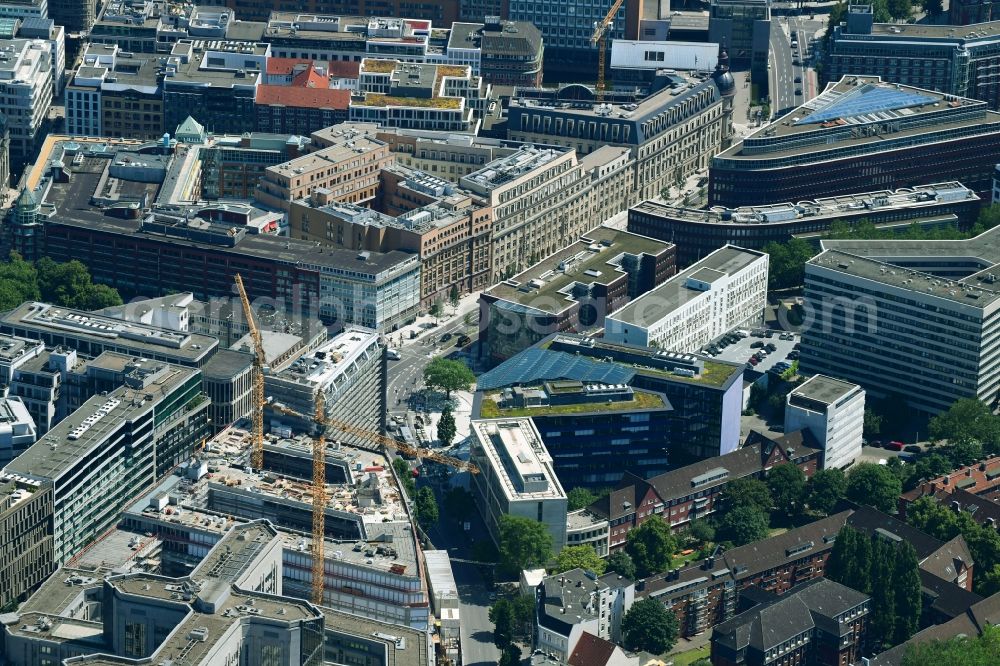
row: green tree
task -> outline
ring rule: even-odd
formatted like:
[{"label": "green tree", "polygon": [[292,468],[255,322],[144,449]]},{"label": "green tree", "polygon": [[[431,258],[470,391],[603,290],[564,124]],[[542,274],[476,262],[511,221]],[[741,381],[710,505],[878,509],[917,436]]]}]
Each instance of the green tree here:
[{"label": "green tree", "polygon": [[769,253],[769,290],[787,289],[800,287],[804,280],[804,267],[806,262],[817,254],[816,250],[809,242],[797,237],[781,242],[770,242],[764,246],[763,251]]},{"label": "green tree", "polygon": [[520,594],[511,601],[517,628],[516,634],[525,637],[530,637],[533,629],[535,614],[535,598],[533,594]]},{"label": "green tree", "polygon": [[946,411],[931,418],[928,424],[929,436],[935,440],[947,439],[951,444],[973,441],[981,443],[986,450],[991,453],[1000,452],[1000,417],[996,416],[986,404],[976,398],[964,398],[958,400]]},{"label": "green tree", "polygon": [[522,657],[522,653],[519,647],[513,644],[508,644],[502,651],[498,666],[520,666]]},{"label": "green tree", "polygon": [[29,262],[25,261],[15,252],[10,252],[7,262],[0,262],[0,310],[8,310],[16,307],[26,300],[41,300],[41,294],[38,287],[38,277],[36,268]]},{"label": "green tree", "polygon": [[872,617],[871,626],[872,636],[876,644],[885,647],[890,644],[896,623],[896,612],[895,591],[893,585],[893,561],[892,544],[884,539],[871,540],[872,550],[872,557],[870,565],[871,577]]},{"label": "green tree", "polygon": [[415,496],[415,483],[412,475],[412,471],[407,461],[401,458],[395,458],[392,462],[393,467],[402,484],[407,497],[412,498]]},{"label": "green tree", "polygon": [[812,510],[829,515],[834,509],[836,505],[845,495],[847,487],[847,479],[843,471],[837,468],[830,468],[815,472],[806,485],[807,504]]},{"label": "green tree", "polygon": [[428,310],[428,314],[433,317],[437,320],[441,315],[443,311],[442,303],[440,299],[435,299],[430,305]]},{"label": "green tree", "polygon": [[513,642],[516,621],[514,607],[508,599],[504,598],[499,598],[490,609],[488,613],[489,620],[494,624],[494,644],[498,649],[503,650],[510,646]]},{"label": "green tree", "polygon": [[892,583],[895,594],[895,623],[891,642],[896,645],[906,641],[919,629],[922,601],[921,585],[917,555],[912,545],[906,541],[895,546]]},{"label": "green tree", "polygon": [[725,513],[719,524],[718,533],[721,538],[731,542],[737,546],[744,545],[767,538],[769,531],[768,515],[756,507],[747,505],[737,507]]},{"label": "green tree", "polygon": [[976,222],[971,233],[977,235],[1000,224],[1000,204],[992,204],[981,209]]},{"label": "green tree", "polygon": [[437,432],[438,438],[442,445],[446,447],[450,446],[456,435],[456,422],[451,407],[446,405],[443,410],[437,425]]},{"label": "green tree", "polygon": [[457,308],[460,300],[460,293],[457,285],[453,285],[449,293],[449,301],[452,307]]},{"label": "green tree", "polygon": [[943,4],[943,0],[921,0],[921,4],[924,11],[930,16],[935,17],[941,15],[944,11]]},{"label": "green tree", "polygon": [[471,493],[464,488],[459,486],[453,486],[445,493],[443,501],[445,517],[460,522],[464,522],[471,517],[474,509],[474,499]]},{"label": "green tree", "polygon": [[688,535],[698,543],[703,544],[714,541],[716,533],[716,530],[708,520],[702,519],[700,520],[692,520],[688,526]]},{"label": "green tree", "polygon": [[584,487],[576,487],[567,492],[568,508],[569,511],[574,511],[585,508],[590,505],[598,499],[596,495],[588,489]]},{"label": "green tree", "polygon": [[83,309],[98,309],[122,304],[121,299],[117,291],[106,286],[93,284],[90,273],[84,264],[76,260],[63,263],[58,263],[46,257],[36,262],[39,289],[43,300],[68,307]]},{"label": "green tree", "polygon": [[654,514],[637,527],[628,533],[625,549],[634,562],[639,576],[644,577],[665,571],[669,568],[672,562],[672,555],[677,547],[676,539],[672,534],[670,528],[659,515]]},{"label": "green tree", "polygon": [[765,513],[770,512],[773,502],[770,491],[766,483],[758,479],[750,477],[743,477],[727,483],[721,497],[723,512],[743,506],[749,506],[754,507]]},{"label": "green tree", "polygon": [[607,570],[614,572],[631,580],[635,580],[637,572],[635,564],[630,555],[623,550],[618,550],[609,556],[607,562]]},{"label": "green tree", "polygon": [[871,593],[871,581],[870,577],[871,563],[871,543],[867,536],[849,527],[843,527],[839,533],[829,556],[825,570],[825,576],[834,581],[851,587],[866,594]]},{"label": "green tree", "polygon": [[439,508],[433,490],[429,487],[425,486],[417,490],[415,495],[414,506],[415,517],[422,528],[426,530],[436,524],[439,518]]},{"label": "green tree", "polygon": [[863,432],[866,437],[871,437],[880,434],[882,425],[883,417],[871,409],[865,409],[863,420]]},{"label": "green tree", "polygon": [[798,466],[790,463],[785,463],[775,467],[768,472],[766,482],[771,495],[774,506],[778,507],[787,514],[791,515],[799,509],[803,501],[806,484],[806,476]]},{"label": "green tree", "polygon": [[447,359],[439,356],[433,359],[424,369],[423,376],[425,384],[429,387],[443,390],[449,399],[452,391],[463,390],[468,390],[475,381],[475,376],[469,368],[462,362]]},{"label": "green tree", "polygon": [[978,588],[982,590],[984,596],[992,596],[1000,591],[1000,565],[994,565],[991,570],[986,571],[984,576],[977,576]]},{"label": "green tree", "polygon": [[622,634],[624,647],[631,651],[645,651],[655,655],[666,653],[676,644],[678,629],[676,617],[673,612],[668,611],[660,601],[652,598],[647,598],[635,602],[622,618]]},{"label": "green tree", "polygon": [[873,463],[859,463],[848,473],[846,497],[857,503],[872,506],[884,512],[892,514],[896,512],[897,500],[902,491],[902,483],[892,472],[881,465]]},{"label": "green tree", "polygon": [[555,566],[553,573],[561,573],[578,568],[600,575],[604,573],[608,563],[598,556],[594,548],[586,544],[564,547],[556,557]]},{"label": "green tree", "polygon": [[909,19],[912,14],[912,6],[909,0],[886,0],[888,12],[893,19]]},{"label": "green tree", "polygon": [[91,284],[84,288],[77,297],[74,307],[88,311],[97,310],[122,305],[123,302],[119,293],[116,289],[102,284]]},{"label": "green tree", "polygon": [[552,558],[552,539],[544,524],[528,518],[503,514],[499,523],[499,551],[501,563],[511,573],[542,566]]},{"label": "green tree", "polygon": [[902,659],[901,666],[995,666],[1000,658],[1000,627],[985,625],[979,638],[962,635],[946,640],[936,640],[921,642],[908,646]]}]

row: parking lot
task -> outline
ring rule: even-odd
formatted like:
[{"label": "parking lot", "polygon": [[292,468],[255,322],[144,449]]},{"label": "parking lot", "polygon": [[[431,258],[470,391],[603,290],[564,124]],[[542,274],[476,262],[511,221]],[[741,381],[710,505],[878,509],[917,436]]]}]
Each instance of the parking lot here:
[{"label": "parking lot", "polygon": [[799,337],[793,334],[793,340],[781,340],[778,336],[782,333],[778,331],[772,331],[772,337],[768,338],[751,335],[725,347],[715,358],[722,360],[744,364],[748,361],[749,357],[760,349],[752,347],[754,342],[772,343],[778,349],[764,357],[754,368],[756,371],[765,372],[782,360],[786,360],[788,355],[799,341]]}]

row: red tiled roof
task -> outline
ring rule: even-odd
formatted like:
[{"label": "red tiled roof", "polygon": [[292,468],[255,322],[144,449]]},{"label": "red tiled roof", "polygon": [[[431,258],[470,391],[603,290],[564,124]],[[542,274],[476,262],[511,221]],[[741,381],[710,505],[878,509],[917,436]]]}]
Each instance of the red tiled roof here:
[{"label": "red tiled roof", "polygon": [[328,78],[317,71],[312,65],[296,74],[292,80],[291,85],[297,87],[323,89],[328,88]]},{"label": "red tiled roof", "polygon": [[567,662],[571,666],[606,666],[615,651],[615,644],[586,632],[583,632]]},{"label": "red tiled roof", "polygon": [[306,65],[311,64],[312,60],[306,59],[272,57],[267,59],[267,74],[291,74],[297,65]]},{"label": "red tiled roof", "polygon": [[331,77],[338,78],[351,78],[355,79],[359,78],[360,72],[360,62],[346,61],[331,61],[328,63],[328,70]]},{"label": "red tiled roof", "polygon": [[345,110],[349,107],[351,91],[337,89],[267,85],[260,85],[257,90],[256,105],[282,105],[290,107],[307,108],[325,108]]}]

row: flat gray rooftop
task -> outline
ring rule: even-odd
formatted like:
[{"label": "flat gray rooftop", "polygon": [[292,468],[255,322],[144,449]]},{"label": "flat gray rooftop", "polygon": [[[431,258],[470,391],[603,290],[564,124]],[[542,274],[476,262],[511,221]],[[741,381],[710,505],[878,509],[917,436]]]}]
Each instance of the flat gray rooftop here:
[{"label": "flat gray rooftop", "polygon": [[859,388],[858,385],[823,375],[815,375],[794,389],[792,394],[827,404],[832,404]]},{"label": "flat gray rooftop", "polygon": [[614,320],[646,326],[661,319],[701,292],[686,285],[688,278],[712,282],[725,275],[733,275],[739,272],[761,257],[764,253],[728,245],[717,250],[673,277],[669,280],[631,302],[623,308],[612,315]]}]

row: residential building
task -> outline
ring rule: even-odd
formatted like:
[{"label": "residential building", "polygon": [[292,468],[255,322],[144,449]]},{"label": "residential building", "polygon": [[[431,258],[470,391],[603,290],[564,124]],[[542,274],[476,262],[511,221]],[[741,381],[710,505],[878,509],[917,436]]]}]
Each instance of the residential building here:
[{"label": "residential building", "polygon": [[[103,396],[97,395],[49,431],[46,436],[6,466],[4,472],[52,485],[54,507],[54,558],[57,565],[65,562],[117,521],[120,512],[132,496],[164,475],[175,465],[188,457],[205,435],[208,402],[201,397],[201,376],[198,370],[154,361],[138,362],[125,385]],[[153,396],[137,402],[136,395]],[[159,390],[147,394],[154,385]]]},{"label": "residential building", "polygon": [[[265,376],[265,391],[274,401],[301,416],[291,416],[275,412],[272,419],[289,424],[295,429],[313,432],[317,427],[314,420],[318,395],[323,394],[326,418],[348,423],[357,428],[376,433],[385,431],[386,395],[384,345],[374,331],[349,327],[316,349],[310,351],[296,360],[286,369]],[[348,443],[358,442],[358,437],[343,432],[337,438]]]},{"label": "residential building", "polygon": [[373,123],[383,127],[396,127],[454,132],[478,133],[479,119],[484,113],[492,95],[491,86],[473,74],[468,66],[409,63],[393,60],[365,58],[361,64],[357,95],[352,96],[349,106],[349,117],[352,122]]},{"label": "residential building", "polygon": [[993,169],[1000,160],[1000,114],[989,111],[986,102],[883,81],[877,76],[866,77],[850,75],[828,84],[823,92],[770,125],[758,129],[738,143],[713,157],[709,171],[709,206],[756,206],[785,201],[805,201],[820,197],[844,195],[871,190],[873,186],[890,190],[933,182],[960,181],[984,200],[989,198]]},{"label": "residential building", "polygon": [[752,432],[743,447],[722,455],[709,458],[653,476],[644,476],[641,471],[627,473],[609,495],[599,500],[586,510],[609,522],[608,545],[611,552],[625,546],[628,533],[653,516],[658,515],[674,530],[685,529],[692,520],[709,518],[718,507],[721,496],[730,481],[745,478],[765,478],[768,471],[781,464],[795,464],[809,477],[819,468],[820,453],[810,435],[799,431],[772,438]]},{"label": "residential building", "polygon": [[97,0],[49,0],[48,7],[48,16],[54,20],[57,25],[64,26],[67,32],[75,34],[86,33],[94,24],[96,17]]},{"label": "residential building", "polygon": [[375,181],[371,208],[344,200],[338,189],[316,188],[305,199],[293,200],[289,210],[289,233],[292,237],[363,253],[401,251],[413,254],[420,262],[420,304],[428,308],[434,301],[448,299],[454,289],[461,294],[483,288],[490,280],[491,258],[490,248],[493,210],[472,193],[438,177],[397,165],[388,165],[366,176]]},{"label": "residential building", "polygon": [[15,396],[0,398],[0,465],[5,465],[27,450],[35,441],[38,435],[35,424],[24,403],[20,398]]},{"label": "residential building", "polygon": [[66,53],[65,46],[65,28],[61,25],[57,25],[52,19],[42,16],[23,18],[17,31],[17,37],[22,38],[48,40],[51,46],[50,52],[53,87],[53,98],[58,97],[63,91],[65,79]]},{"label": "residential building", "polygon": [[708,42],[725,45],[734,64],[744,67],[749,66],[751,79],[757,81],[766,81],[768,74],[768,54],[770,43],[771,19],[771,0],[712,0],[709,6]]},{"label": "residential building", "polygon": [[378,128],[376,138],[389,144],[389,149],[397,164],[420,170],[457,183],[463,177],[476,171],[496,159],[513,154],[522,147],[522,143],[465,134],[444,133],[393,128]]},{"label": "residential building", "polygon": [[485,290],[480,296],[479,352],[493,363],[503,361],[556,332],[578,333],[603,324],[604,317],[667,280],[676,272],[674,245],[603,226],[592,230],[578,240],[524,271]]},{"label": "residential building", "polygon": [[10,134],[10,160],[16,172],[32,159],[45,133],[53,94],[53,49],[51,41],[37,39],[3,40],[2,46],[6,57],[0,60],[0,112],[5,116],[7,129]]},{"label": "residential building", "polygon": [[727,244],[693,264],[659,286],[636,299],[618,311],[605,318],[604,338],[611,342],[655,347],[676,352],[695,352],[733,329],[762,323],[767,293],[768,254]]},{"label": "residential building", "polygon": [[946,410],[959,398],[976,398],[995,406],[1000,379],[1000,368],[994,354],[993,313],[1000,304],[1000,293],[993,286],[1000,257],[996,250],[1000,232],[992,229],[976,237],[959,241],[822,241],[822,252],[806,264],[804,297],[811,324],[803,330],[801,368],[804,372],[825,374],[861,385],[871,395],[882,397],[893,395],[905,401],[909,408],[934,414]]},{"label": "residential building", "polygon": [[[1000,488],[1000,457],[993,457],[975,464],[961,467],[953,471],[921,483],[915,488],[902,494],[899,501],[899,513],[904,516],[910,503],[921,497],[930,496],[942,502],[955,492],[971,496],[992,497]],[[980,521],[981,516],[974,514],[975,518]]]},{"label": "residential building", "polygon": [[554,334],[478,377],[474,412],[484,417],[532,417],[554,462],[557,473],[571,485],[607,486],[616,483],[627,470],[646,476],[692,461],[717,456],[738,448],[742,366],[647,348],[621,345],[567,334]]},{"label": "residential building", "polygon": [[686,268],[727,243],[759,251],[770,242],[784,243],[796,236],[815,242],[829,231],[833,223],[838,221],[853,225],[865,220],[883,230],[909,230],[913,224],[929,229],[948,226],[969,229],[974,224],[983,202],[975,192],[958,182],[945,182],[899,189],[815,198],[802,201],[730,208],[697,209],[667,205],[654,201],[644,201],[628,210],[628,229],[635,233],[677,244],[677,265]]},{"label": "residential building", "polygon": [[287,0],[269,0],[249,6],[235,0],[228,0],[227,6],[231,7],[243,21],[267,21],[272,12],[293,11],[308,12],[314,14],[319,12],[344,13],[352,12],[360,16],[399,16],[404,15],[417,19],[447,24],[458,19],[460,0],[419,0],[413,1],[391,0],[340,0],[326,1],[310,0],[306,2],[287,2]]},{"label": "residential building", "polygon": [[779,597],[774,597],[715,626],[711,638],[711,660],[713,665],[728,666],[743,664],[750,666],[764,666],[780,659],[790,663],[811,663],[820,666],[837,666],[859,662],[864,649],[871,607],[871,597],[846,586],[826,579],[816,579],[798,585]]},{"label": "residential building", "polygon": [[861,456],[865,403],[865,392],[860,386],[822,375],[814,375],[791,390],[786,399],[784,426],[787,432],[807,429],[823,451],[822,468],[846,468]]},{"label": "residential building", "polygon": [[622,618],[632,606],[635,591],[633,582],[614,573],[599,577],[592,572],[577,568],[566,572],[547,576],[538,587],[536,593],[536,623],[534,635],[534,647],[547,655],[553,655],[558,663],[566,663],[585,634],[616,643],[622,641],[621,626]]},{"label": "residential building", "polygon": [[728,69],[728,60],[723,52],[719,57],[714,74],[676,72],[666,87],[643,98],[626,99],[620,103],[609,100],[599,104],[589,99],[579,100],[578,85],[567,86],[563,91],[540,99],[521,97],[513,99],[507,113],[507,138],[530,143],[574,147],[579,155],[586,155],[605,146],[626,147],[636,164],[633,188],[639,200],[655,198],[666,188],[708,166],[712,156],[730,145],[732,138],[732,98],[736,85]]},{"label": "residential building", "polygon": [[204,135],[204,127],[189,117],[174,133],[178,140],[188,144],[184,137],[196,138],[201,146],[197,153],[200,160],[200,197],[209,200],[229,199],[250,200],[255,198],[258,186],[265,177],[267,168],[280,164],[303,154],[311,143],[307,137],[281,134],[251,133],[238,136],[215,136],[208,140]]},{"label": "residential building", "polygon": [[567,659],[568,666],[638,666],[641,658],[636,654],[628,654],[618,645],[612,642],[595,636],[585,631],[577,641],[574,649]]},{"label": "residential building", "polygon": [[330,88],[330,76],[326,68],[307,62],[304,67],[300,68],[288,83],[283,85],[265,84],[258,86],[255,102],[256,108],[256,131],[275,133],[307,135],[315,129],[327,127],[347,121],[351,90]]},{"label": "residential building", "polygon": [[985,23],[989,22],[1000,17],[1000,8],[996,7],[993,0],[956,0],[956,2],[950,5],[947,13],[949,25],[962,26]]},{"label": "residential building", "polygon": [[53,555],[53,497],[51,485],[17,475],[0,472],[0,602],[5,608],[15,601],[21,601],[48,577],[54,568]]},{"label": "residential building", "polygon": [[[977,25],[962,28],[951,25],[902,25],[875,22],[871,4],[850,4],[846,21],[833,28],[826,65],[829,69],[829,80],[834,81],[846,76],[859,75],[879,77],[886,81],[936,91],[940,93],[984,101],[995,111],[1000,104],[999,77],[991,73],[1000,63],[997,51],[1000,41],[998,16],[982,17],[987,22],[969,21]],[[951,10],[963,11],[961,4]]]},{"label": "residential building", "polygon": [[499,529],[502,517],[506,515],[527,518],[542,523],[552,538],[553,551],[558,553],[566,544],[567,506],[566,495],[553,468],[552,459],[543,443],[538,430],[527,417],[472,421],[472,445],[470,459],[479,469],[479,473],[472,476],[472,491],[491,537],[498,544],[500,536]]}]

